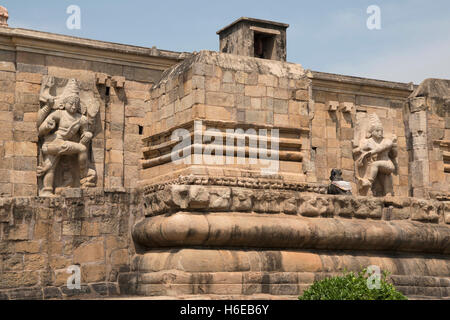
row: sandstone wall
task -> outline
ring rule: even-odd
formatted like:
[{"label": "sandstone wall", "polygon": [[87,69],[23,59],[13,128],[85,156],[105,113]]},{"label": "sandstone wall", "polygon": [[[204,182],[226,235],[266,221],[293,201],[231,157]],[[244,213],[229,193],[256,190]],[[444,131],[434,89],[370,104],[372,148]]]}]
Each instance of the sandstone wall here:
[{"label": "sandstone wall", "polygon": [[[180,174],[223,177],[242,177],[246,175],[261,176],[261,168],[268,165],[257,161],[253,165],[249,160],[248,153],[240,159],[235,148],[233,159],[224,159],[225,166],[210,164],[203,160],[199,164],[192,160],[192,165],[171,163],[171,153],[177,141],[171,140],[172,133],[177,129],[183,128],[194,134],[194,120],[202,121],[202,131],[212,128],[222,131],[221,142],[227,149],[226,130],[255,130],[256,136],[260,129],[268,130],[268,146],[272,142],[271,129],[279,129],[279,173],[285,180],[297,182],[315,181],[315,177],[308,172],[309,150],[310,146],[309,139],[309,94],[310,82],[304,69],[299,65],[277,61],[266,60],[221,53],[202,51],[166,72],[159,83],[152,88],[150,107],[145,119],[144,138],[144,158],[141,185],[149,185],[152,180],[159,181],[177,178]],[[204,150],[207,143],[204,139],[199,142]],[[246,137],[245,147],[249,148],[249,138]],[[236,148],[236,142],[230,147]],[[244,158],[244,164],[238,162]]]},{"label": "sandstone wall", "polygon": [[36,175],[39,153],[38,137],[36,123],[41,88],[44,75],[60,79],[76,79],[83,86],[90,88],[100,106],[100,119],[92,144],[91,160],[95,163],[98,178],[97,186],[106,190],[123,190],[134,187],[139,175],[138,167],[139,163],[145,103],[149,98],[149,91],[154,82],[158,81],[163,70],[179,61],[179,54],[152,49],[148,49],[56,35],[33,31],[0,27],[0,42],[2,46],[0,53],[0,197],[37,195],[38,181]]},{"label": "sandstone wall", "polygon": [[[138,221],[133,230],[133,240],[142,247],[136,258],[136,269],[122,275],[120,283],[125,292],[143,295],[171,295],[204,293],[239,294],[263,293],[297,295],[316,279],[346,270],[358,271],[372,264],[392,273],[392,279],[404,293],[447,297],[449,293],[449,211],[448,193],[437,197],[430,194],[414,192],[415,180],[424,181],[425,171],[414,170],[413,153],[429,155],[430,145],[426,143],[422,153],[413,150],[408,99],[417,87],[413,85],[306,71],[300,65],[221,53],[201,51],[166,71],[151,91],[150,107],[145,119],[144,141],[141,182],[144,219]],[[177,164],[171,161],[175,145],[181,141],[173,139],[172,134],[176,129],[185,129],[184,136],[189,138],[186,149],[201,155],[208,145],[208,139],[195,141],[195,132],[205,133],[207,127],[218,129],[263,128],[280,129],[279,172],[268,175],[259,174],[259,165],[194,163],[192,152],[186,158],[191,161]],[[342,169],[344,179],[352,183],[352,196],[338,196],[326,195],[331,169]],[[393,192],[387,179],[378,191],[374,176],[370,182],[371,194],[363,194],[360,168],[374,163],[381,178],[392,178]],[[446,113],[436,118],[425,111],[426,125],[420,130],[428,136],[442,136]],[[431,162],[422,161],[434,167],[445,167],[443,152]],[[366,164],[355,153],[369,150]],[[369,139],[377,146],[363,149]],[[217,138],[225,146],[225,137],[220,134]],[[195,120],[201,121],[201,127],[195,128]]]},{"label": "sandstone wall", "polygon": [[407,131],[409,135],[409,153],[412,160],[410,163],[410,171],[414,173],[411,180],[411,194],[416,197],[425,197],[430,196],[434,198],[448,199],[450,191],[450,81],[438,79],[425,79],[409,98],[405,110],[405,114],[408,120],[407,125]]},{"label": "sandstone wall", "polygon": [[[362,264],[373,263],[395,272],[394,277],[406,292],[448,296],[448,227],[449,223],[448,144],[449,137],[447,100],[431,99],[417,104],[426,94],[420,91],[407,100],[415,88],[411,85],[310,72],[295,64],[204,51],[188,57],[155,49],[133,47],[0,27],[0,198],[0,298],[66,298],[82,296],[126,294],[171,294],[203,292],[297,294],[315,279],[348,267],[358,269]],[[37,197],[40,148],[36,127],[42,86],[49,77],[62,84],[74,78],[99,106],[98,120],[89,155],[97,174],[96,189],[61,188],[53,198]],[[207,127],[221,129],[279,129],[279,173],[261,175],[261,164],[173,164],[171,154],[176,142],[170,138],[174,129],[185,129],[190,137],[198,130],[204,135]],[[368,114],[376,114],[384,127],[386,136],[397,135],[399,173],[393,180],[395,197],[338,197],[325,195],[331,169],[340,168],[357,196],[353,149],[367,125]],[[80,265],[83,289],[74,292],[65,286],[70,265]],[[199,147],[203,151],[209,144],[200,140]],[[199,129],[194,126],[196,120],[203,121]],[[427,198],[431,196],[434,200],[420,200],[409,197]],[[143,190],[137,193],[138,180]],[[233,160],[241,156],[233,152]]]},{"label": "sandstone wall", "polygon": [[[104,193],[100,188],[82,196],[76,193],[67,193],[63,197],[47,198],[22,197],[8,198],[0,198],[0,299],[47,299],[81,297],[111,296],[119,294],[118,279],[119,272],[129,272],[135,250],[130,235],[135,219],[139,218],[136,204],[137,198],[135,194],[119,193]],[[81,290],[67,288],[67,280],[71,275],[67,268],[73,265],[79,266],[81,271]]]},{"label": "sandstone wall", "polygon": [[318,181],[325,183],[329,181],[330,171],[334,168],[342,169],[344,179],[352,183],[354,192],[358,191],[355,175],[355,163],[352,151],[354,147],[353,143],[356,138],[358,127],[368,114],[373,113],[377,114],[383,125],[385,136],[389,137],[395,134],[398,138],[398,154],[399,174],[393,178],[395,196],[409,196],[409,179],[410,173],[408,168],[409,158],[407,149],[405,121],[403,111],[406,99],[412,93],[412,87],[404,84],[382,82],[372,84],[369,80],[319,73],[315,73],[313,80],[313,96],[315,112],[312,122],[312,145],[315,155],[316,174]]},{"label": "sandstone wall", "polygon": [[[163,71],[183,58],[180,53],[122,45],[26,30],[0,27],[0,271],[0,298],[18,299],[25,298],[69,298],[73,296],[113,295],[120,293],[117,284],[119,271],[128,271],[134,248],[130,233],[136,211],[134,190],[139,176],[139,162],[146,104],[151,86],[158,81]],[[97,173],[96,189],[83,190],[76,188],[58,188],[56,198],[37,198],[40,180],[35,172],[40,163],[41,143],[38,138],[37,124],[38,112],[42,106],[42,90],[48,81],[54,81],[58,90],[62,90],[60,85],[66,83],[70,79],[74,79],[79,83],[82,93],[89,96],[88,102],[98,103],[99,108],[90,149],[89,157]],[[72,265],[80,265],[82,290],[71,291],[65,285],[68,277],[67,268]]]},{"label": "sandstone wall", "polygon": [[352,151],[368,115],[375,112],[383,124],[385,137],[397,136],[398,142],[398,175],[393,175],[394,194],[401,197],[438,198],[443,200],[448,199],[450,185],[449,153],[449,123],[448,80],[431,79],[425,80],[419,87],[414,85],[365,79],[313,72],[313,97],[315,112],[312,122],[312,147],[315,159],[315,171],[318,181],[323,183],[328,181],[331,168],[342,168],[344,180],[352,182],[353,190],[357,190],[355,175],[355,161]]},{"label": "sandstone wall", "polygon": [[[340,276],[344,270],[359,272],[362,266],[377,265],[383,270],[392,272],[388,279],[404,294],[410,296],[448,297],[450,293],[450,279],[448,275],[448,261],[445,256],[429,255],[416,255],[397,253],[372,253],[357,251],[293,250],[271,250],[205,249],[201,250],[191,249],[153,252],[146,253],[139,262],[140,282],[139,286],[129,285],[128,289],[130,293],[149,296],[207,294],[234,295],[270,294],[275,296],[286,295],[297,297],[315,282],[333,276]],[[130,276],[127,280],[134,278]]]}]

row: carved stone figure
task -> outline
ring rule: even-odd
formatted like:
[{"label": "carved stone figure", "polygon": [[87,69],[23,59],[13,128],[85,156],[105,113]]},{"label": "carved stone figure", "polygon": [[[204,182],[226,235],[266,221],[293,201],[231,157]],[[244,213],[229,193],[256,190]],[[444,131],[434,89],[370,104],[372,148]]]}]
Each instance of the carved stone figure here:
[{"label": "carved stone figure", "polygon": [[78,163],[79,172],[76,176],[79,181],[79,186],[83,188],[96,187],[96,171],[89,167],[88,151],[94,134],[90,127],[90,121],[89,116],[95,116],[99,109],[94,106],[89,115],[86,107],[83,113],[81,104],[79,83],[74,79],[69,80],[66,85],[62,94],[54,96],[50,93],[56,85],[53,76],[44,80],[40,98],[42,106],[38,113],[38,134],[41,142],[41,151],[42,159],[41,163],[37,168],[37,176],[42,178],[42,186],[39,193],[40,196],[50,196],[54,194],[55,184],[55,175],[59,163],[60,165],[60,188],[74,186],[73,160]]},{"label": "carved stone figure", "polygon": [[328,188],[327,192],[328,194],[337,195],[351,195],[352,193],[352,188],[350,183],[346,181],[343,180],[342,175],[342,171],[339,169],[332,169],[330,177],[331,183]]},{"label": "carved stone figure", "polygon": [[326,217],[333,216],[334,212],[334,207],[332,201],[330,201],[330,198],[327,198],[314,195],[314,196],[310,195],[306,195],[302,197],[302,203],[300,207],[300,214],[307,217],[320,217],[318,216]]},{"label": "carved stone figure", "polygon": [[381,122],[376,114],[369,114],[369,125],[366,138],[361,141],[358,145],[354,146],[353,154],[356,160],[357,169],[356,172],[356,177],[359,183],[359,189],[360,195],[367,195],[369,191],[373,196],[384,196],[389,194],[393,196],[393,191],[392,174],[397,174],[398,170],[397,159],[397,138],[395,135],[390,139],[384,137],[384,130]]}]

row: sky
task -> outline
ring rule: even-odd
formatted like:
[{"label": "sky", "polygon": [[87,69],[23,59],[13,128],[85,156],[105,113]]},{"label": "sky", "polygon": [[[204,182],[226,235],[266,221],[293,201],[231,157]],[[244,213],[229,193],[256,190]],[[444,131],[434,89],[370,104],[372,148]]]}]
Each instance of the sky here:
[{"label": "sky", "polygon": [[[242,16],[276,21],[290,24],[287,33],[287,58],[289,62],[298,63],[310,70],[393,81],[419,83],[427,78],[450,78],[450,0],[421,1],[417,0],[342,0],[338,1],[270,0],[129,0],[125,1],[111,0],[0,0],[0,4],[8,9],[10,18],[8,22],[11,27],[31,29],[92,39],[176,51],[218,50],[219,40],[216,31]],[[65,12],[70,5],[78,5],[81,11],[81,29],[71,30],[66,27],[66,22],[70,15]],[[380,7],[380,29],[369,30],[367,20],[373,15],[366,10],[372,5]]]}]

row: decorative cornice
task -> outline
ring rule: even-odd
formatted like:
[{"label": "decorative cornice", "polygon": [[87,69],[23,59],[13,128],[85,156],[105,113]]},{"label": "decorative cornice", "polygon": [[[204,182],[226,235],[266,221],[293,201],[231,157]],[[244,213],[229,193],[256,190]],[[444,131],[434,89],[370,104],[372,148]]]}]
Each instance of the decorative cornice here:
[{"label": "decorative cornice", "polygon": [[164,190],[166,186],[177,185],[194,185],[217,186],[242,187],[254,189],[279,190],[293,190],[305,192],[310,192],[324,194],[327,192],[327,185],[307,183],[290,183],[275,179],[263,179],[239,177],[207,177],[190,175],[192,176],[180,176],[179,178],[168,181],[164,183],[155,184],[143,187],[143,193],[147,194],[155,192],[159,190]]},{"label": "decorative cornice", "polygon": [[403,83],[364,78],[349,76],[328,73],[312,71],[308,74],[312,81],[313,90],[321,90],[341,93],[356,94],[364,94],[370,96],[386,96],[390,98],[405,99],[410,95],[417,86],[412,83]]},{"label": "decorative cornice", "polygon": [[238,179],[210,178],[183,177],[177,181],[152,186],[145,189],[143,195],[143,209],[146,216],[153,216],[181,211],[202,212],[240,212],[297,215],[308,217],[334,218],[332,217],[384,220],[408,220],[426,223],[445,224],[450,224],[450,202],[394,197],[375,198],[371,197],[343,196],[328,195],[324,194],[326,190],[325,186],[291,184],[263,182],[256,179]]},{"label": "decorative cornice", "polygon": [[105,62],[115,64],[127,65],[160,70],[164,70],[183,60],[190,53],[184,53],[160,50],[155,47],[149,48],[107,42],[74,37],[30,30],[0,27],[0,46],[4,49],[16,51],[32,52],[51,55],[68,57],[92,61]]}]

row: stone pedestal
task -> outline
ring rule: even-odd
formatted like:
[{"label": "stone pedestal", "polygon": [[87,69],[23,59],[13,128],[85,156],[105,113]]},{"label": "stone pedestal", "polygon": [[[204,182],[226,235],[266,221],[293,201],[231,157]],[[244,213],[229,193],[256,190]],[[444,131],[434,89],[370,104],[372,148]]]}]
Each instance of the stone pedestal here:
[{"label": "stone pedestal", "polygon": [[[317,92],[313,95],[314,78],[299,65],[220,53],[200,52],[165,72],[160,82],[152,88],[150,106],[145,118],[143,155],[140,185],[142,192],[142,208],[145,218],[135,224],[132,236],[138,252],[130,272],[120,274],[121,292],[149,296],[203,294],[246,295],[262,293],[276,295],[298,295],[316,280],[345,270],[358,271],[373,265],[391,273],[391,279],[406,294],[448,296],[450,292],[449,236],[448,201],[421,200],[405,197],[406,182],[392,174],[391,188],[403,191],[394,198],[387,188],[370,196],[342,196],[326,195],[328,180],[318,178],[330,165],[345,164],[345,174],[351,173],[354,185],[355,164],[352,160],[351,138],[357,140],[360,151],[367,154],[367,168],[384,160],[389,151],[389,165],[397,162],[397,146],[400,177],[407,175],[406,139],[388,138],[368,149],[361,142],[366,134],[365,125],[378,141],[383,126],[389,135],[402,130],[394,130],[393,121],[388,115],[398,113],[378,108],[356,106],[345,99],[337,105],[343,107],[328,109]],[[349,144],[338,144],[337,131]]]},{"label": "stone pedestal", "polygon": [[327,195],[284,188],[268,190],[226,186],[198,185],[168,185],[156,187],[144,196],[145,218],[134,226],[133,237],[138,252],[131,273],[121,275],[121,290],[130,294],[154,296],[201,294],[249,295],[262,293],[274,295],[298,295],[316,280],[348,270],[357,271],[372,265],[378,266],[381,270],[390,272],[392,281],[405,293],[415,295],[448,296],[450,290],[449,265],[448,261],[450,229],[446,223],[446,217],[449,213],[445,203],[405,198],[377,198]]}]

